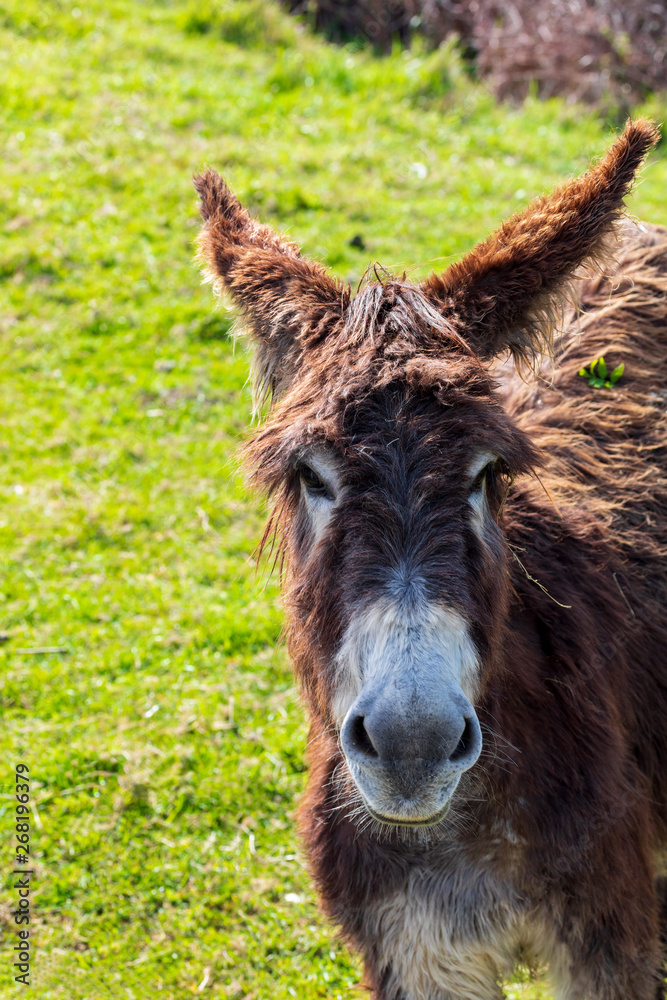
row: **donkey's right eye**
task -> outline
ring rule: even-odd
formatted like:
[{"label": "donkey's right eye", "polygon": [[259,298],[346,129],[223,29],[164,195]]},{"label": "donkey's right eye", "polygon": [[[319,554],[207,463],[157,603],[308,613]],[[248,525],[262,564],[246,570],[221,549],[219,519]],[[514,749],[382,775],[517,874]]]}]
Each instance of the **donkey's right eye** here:
[{"label": "donkey's right eye", "polygon": [[306,465],[301,465],[298,469],[301,481],[306,489],[311,495],[320,496],[329,496],[329,492],[325,484],[317,473],[310,467]]}]

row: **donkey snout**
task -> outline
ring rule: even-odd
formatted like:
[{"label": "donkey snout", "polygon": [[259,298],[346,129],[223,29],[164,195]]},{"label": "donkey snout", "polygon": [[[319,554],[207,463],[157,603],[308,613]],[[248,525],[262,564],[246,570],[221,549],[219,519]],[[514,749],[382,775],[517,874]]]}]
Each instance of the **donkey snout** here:
[{"label": "donkey snout", "polygon": [[384,823],[406,826],[432,826],[445,817],[462,773],[475,764],[482,748],[482,735],[474,709],[459,687],[437,693],[429,698],[429,691],[419,694],[397,690],[393,685],[379,686],[361,693],[346,715],[341,732],[341,743],[350,773],[371,816]]},{"label": "donkey snout", "polygon": [[431,817],[444,815],[461,774],[475,764],[481,751],[482,741],[480,726],[472,705],[458,688],[447,696],[401,699],[398,692],[385,690],[363,692],[347,713],[341,732],[341,744],[351,773],[372,815],[389,822],[426,823]]},{"label": "donkey snout", "polygon": [[471,707],[469,713],[453,712],[442,718],[406,719],[389,712],[371,708],[364,711],[351,711],[346,718],[341,735],[343,748],[347,756],[363,767],[390,765],[396,767],[422,762],[426,765],[450,764],[458,771],[465,771],[477,761],[481,747],[481,735],[478,721]]}]

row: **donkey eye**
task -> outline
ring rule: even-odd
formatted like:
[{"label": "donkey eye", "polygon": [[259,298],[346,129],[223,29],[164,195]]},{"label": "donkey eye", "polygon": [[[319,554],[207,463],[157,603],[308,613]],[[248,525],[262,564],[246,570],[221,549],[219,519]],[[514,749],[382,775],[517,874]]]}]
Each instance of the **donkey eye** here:
[{"label": "donkey eye", "polygon": [[306,465],[301,465],[298,470],[301,481],[306,489],[311,495],[320,496],[329,496],[329,492],[325,484],[317,473],[310,467]]},{"label": "donkey eye", "polygon": [[481,491],[485,484],[490,486],[496,474],[497,460],[494,460],[483,467],[475,477],[470,487],[470,495]]}]

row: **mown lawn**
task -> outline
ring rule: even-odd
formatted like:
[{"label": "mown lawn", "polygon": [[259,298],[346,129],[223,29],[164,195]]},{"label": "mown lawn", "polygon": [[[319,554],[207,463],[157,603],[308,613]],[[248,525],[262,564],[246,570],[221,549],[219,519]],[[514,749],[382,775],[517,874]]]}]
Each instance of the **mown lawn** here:
[{"label": "mown lawn", "polygon": [[[357,997],[360,968],[318,913],[293,830],[293,809],[304,782],[305,723],[280,641],[281,617],[276,584],[254,568],[253,549],[262,529],[263,509],[245,490],[235,454],[251,419],[246,354],[229,339],[231,316],[214,306],[191,261],[197,221],[190,176],[207,163],[219,168],[250,207],[355,283],[373,258],[400,270],[459,254],[511,211],[603,150],[610,128],[590,114],[557,102],[500,108],[460,70],[452,50],[385,57],[327,47],[262,1],[211,3],[0,0],[0,114],[3,142],[0,193],[0,697],[2,701],[2,836],[5,878],[0,996],[14,996],[23,989],[12,982],[13,767],[21,760],[30,766],[33,798],[32,843],[37,874],[33,895],[33,995],[41,1000],[204,996],[259,1000]],[[634,213],[663,222],[667,162],[659,150],[631,204]],[[507,996],[535,999],[548,996],[538,984],[515,983]],[[52,655],[24,651],[44,647],[62,648]]]}]

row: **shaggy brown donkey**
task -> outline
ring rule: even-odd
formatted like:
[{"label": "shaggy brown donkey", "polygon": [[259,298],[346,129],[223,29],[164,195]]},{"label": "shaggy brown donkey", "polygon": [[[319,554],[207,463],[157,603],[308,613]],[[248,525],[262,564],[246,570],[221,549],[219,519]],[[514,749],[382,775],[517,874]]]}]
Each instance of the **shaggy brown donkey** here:
[{"label": "shaggy brown donkey", "polygon": [[[650,122],[632,122],[598,165],[513,217],[461,261],[418,285],[393,277],[368,283],[356,296],[248,213],[213,171],[196,179],[204,221],[199,251],[217,291],[227,290],[244,313],[254,345],[258,392],[274,396],[270,415],[248,448],[258,484],[276,499],[267,538],[277,529],[285,551],[289,646],[312,719],[309,788],[299,814],[312,869],[326,911],[365,958],[367,980],[375,1000],[498,1000],[514,962],[547,963],[560,1000],[652,1000],[661,995],[667,917],[660,882],[667,853],[667,434],[667,231],[623,221],[622,201],[657,134]],[[592,389],[577,371],[601,355],[626,372],[614,389]],[[529,385],[500,365],[503,354],[538,369]],[[564,313],[550,361],[539,375],[539,355],[549,352],[553,316]],[[596,263],[593,277],[573,283],[581,264]],[[579,308],[562,305],[576,286]]]}]

